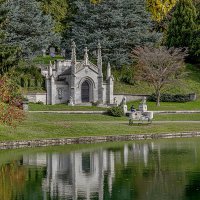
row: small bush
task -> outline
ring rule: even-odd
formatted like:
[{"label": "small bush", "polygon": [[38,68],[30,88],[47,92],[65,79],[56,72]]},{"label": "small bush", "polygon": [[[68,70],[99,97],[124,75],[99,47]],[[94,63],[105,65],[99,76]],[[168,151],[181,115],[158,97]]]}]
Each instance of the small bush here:
[{"label": "small bush", "polygon": [[91,102],[92,106],[98,106],[100,103],[100,101],[95,101],[97,102]]},{"label": "small bush", "polygon": [[[161,102],[187,102],[191,101],[190,98],[191,97],[187,94],[188,95],[178,94],[174,95],[170,94],[161,94],[160,101]],[[152,95],[148,97],[148,101],[156,102],[156,96],[157,95],[153,94]]]},{"label": "small bush", "polygon": [[120,117],[124,115],[122,108],[118,106],[115,106],[108,109],[108,114],[115,117]]},{"label": "small bush", "polygon": [[45,104],[41,101],[37,101],[39,102],[36,102],[36,104],[43,105]]}]

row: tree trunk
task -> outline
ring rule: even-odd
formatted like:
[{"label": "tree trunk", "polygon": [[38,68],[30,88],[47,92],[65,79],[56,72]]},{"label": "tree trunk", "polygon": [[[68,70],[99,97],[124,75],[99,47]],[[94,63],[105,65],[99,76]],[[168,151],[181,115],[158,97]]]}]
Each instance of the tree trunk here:
[{"label": "tree trunk", "polygon": [[160,91],[156,91],[156,106],[160,106]]}]

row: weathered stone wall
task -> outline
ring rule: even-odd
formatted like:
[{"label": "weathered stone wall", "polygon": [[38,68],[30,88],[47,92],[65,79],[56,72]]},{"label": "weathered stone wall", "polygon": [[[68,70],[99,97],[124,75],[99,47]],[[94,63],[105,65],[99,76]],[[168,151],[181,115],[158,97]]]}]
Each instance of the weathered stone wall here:
[{"label": "weathered stone wall", "polygon": [[100,143],[116,141],[128,141],[139,140],[150,139],[171,138],[183,138],[194,137],[198,137],[200,136],[200,132],[187,132],[189,133],[183,132],[185,133],[173,133],[165,134],[167,133],[153,134],[144,134],[126,135],[122,135],[114,136],[116,135],[110,136],[101,136],[72,138],[52,139],[31,140],[25,141],[20,141],[4,142],[0,142],[0,149],[9,149],[24,148],[32,147],[51,146],[56,145],[77,144],[81,144]]},{"label": "weathered stone wall", "polygon": [[31,93],[24,96],[29,100],[29,102],[35,103],[39,102],[43,102],[46,106],[47,100],[47,94],[45,93]]},{"label": "weathered stone wall", "polygon": [[65,82],[61,82],[62,81],[54,83],[56,84],[56,93],[54,94],[55,98],[55,104],[66,103],[67,103],[68,99],[69,101],[70,96],[69,89],[69,85],[65,85],[67,84]]},{"label": "weathered stone wall", "polygon": [[121,103],[123,98],[126,97],[126,100],[127,102],[132,101],[141,100],[145,97],[147,97],[150,95],[144,95],[134,94],[136,95],[128,94],[114,94],[114,99],[116,96],[116,99],[119,105]]}]

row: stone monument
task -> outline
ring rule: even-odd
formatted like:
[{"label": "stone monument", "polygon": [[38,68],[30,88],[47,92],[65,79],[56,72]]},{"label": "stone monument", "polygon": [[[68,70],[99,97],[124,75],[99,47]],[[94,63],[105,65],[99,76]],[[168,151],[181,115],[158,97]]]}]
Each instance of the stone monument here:
[{"label": "stone monument", "polygon": [[74,97],[70,96],[68,105],[70,106],[74,106],[73,98]]},{"label": "stone monument", "polygon": [[54,47],[50,47],[50,55],[51,57],[55,57],[55,48]]},{"label": "stone monument", "polygon": [[113,102],[114,105],[118,106],[118,102],[116,97],[114,97]]},{"label": "stone monument", "polygon": [[127,101],[126,103],[126,97],[124,96],[122,100],[122,106],[124,114],[126,114],[128,109],[127,108],[127,104],[126,106]]},{"label": "stone monument", "polygon": [[139,111],[144,112],[148,111],[147,110],[146,97],[143,97],[142,101],[139,106]]}]

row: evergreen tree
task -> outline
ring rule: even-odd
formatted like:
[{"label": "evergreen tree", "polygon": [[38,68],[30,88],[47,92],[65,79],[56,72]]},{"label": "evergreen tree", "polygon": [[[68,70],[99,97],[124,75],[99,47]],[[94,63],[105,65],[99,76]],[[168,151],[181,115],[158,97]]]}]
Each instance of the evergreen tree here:
[{"label": "evergreen tree", "polygon": [[71,24],[70,23],[71,28],[64,34],[65,40],[65,46],[70,48],[71,38],[76,42],[79,53],[82,52],[85,46],[89,46],[90,52],[94,52],[96,48],[98,40],[100,40],[103,50],[104,59],[111,62],[116,66],[120,66],[123,64],[130,64],[131,60],[129,56],[132,49],[135,45],[141,45],[149,43],[153,43],[157,40],[157,35],[151,32],[151,28],[150,18],[148,14],[145,9],[146,8],[144,0],[101,0],[98,4],[94,4],[89,0],[76,0],[71,2],[71,6],[76,8],[76,13],[73,17]]},{"label": "evergreen tree", "polygon": [[43,15],[38,6],[38,3],[34,0],[11,0],[2,5],[9,10],[7,14],[7,19],[6,24],[4,28],[7,34],[7,43],[12,45],[16,45],[20,46],[23,52],[24,57],[29,57],[39,51],[43,48],[47,48],[50,44],[56,41],[56,36],[52,30],[54,27],[53,22],[51,17],[47,15]]},{"label": "evergreen tree", "polygon": [[196,31],[198,27],[196,23],[197,23],[197,15],[196,10],[191,0],[180,0],[177,5],[175,10],[172,16],[172,19],[169,25],[167,35],[167,45],[170,47],[174,46],[175,47],[191,47],[191,45],[194,41],[194,31]]},{"label": "evergreen tree", "polygon": [[[0,31],[0,75],[4,75],[9,69],[17,65],[20,59],[20,51],[19,47],[6,44],[5,39],[5,33],[1,30]],[[2,0],[0,0],[0,30],[5,23],[6,15],[7,11],[2,6]]]}]

